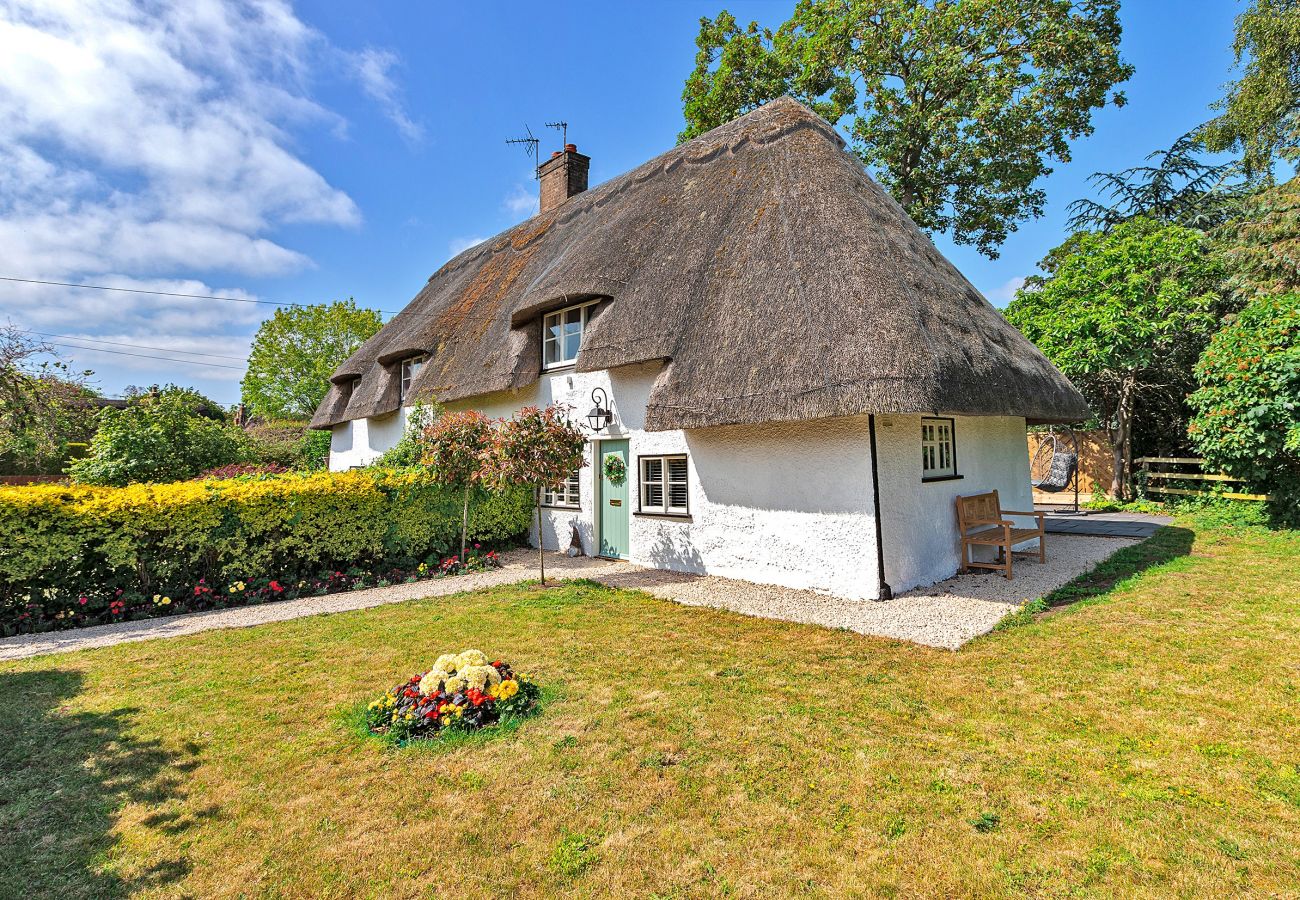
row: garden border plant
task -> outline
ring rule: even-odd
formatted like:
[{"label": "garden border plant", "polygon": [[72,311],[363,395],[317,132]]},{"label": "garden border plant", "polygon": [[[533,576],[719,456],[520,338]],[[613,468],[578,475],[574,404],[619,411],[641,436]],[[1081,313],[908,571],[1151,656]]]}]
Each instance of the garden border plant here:
[{"label": "garden border plant", "polygon": [[485,569],[498,564],[493,547],[515,542],[528,526],[534,500],[527,489],[513,486],[473,491],[474,552],[446,559],[460,541],[461,493],[435,481],[428,473],[359,471],[106,488],[51,485],[0,488],[0,633],[49,630],[271,601]]}]

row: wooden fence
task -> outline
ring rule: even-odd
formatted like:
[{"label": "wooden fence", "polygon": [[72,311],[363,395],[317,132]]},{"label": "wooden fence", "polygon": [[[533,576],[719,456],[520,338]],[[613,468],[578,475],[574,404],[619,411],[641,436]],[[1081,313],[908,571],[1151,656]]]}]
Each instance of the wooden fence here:
[{"label": "wooden fence", "polygon": [[[1137,468],[1137,485],[1140,492],[1145,495],[1197,496],[1210,495],[1236,500],[1249,501],[1268,501],[1272,499],[1271,495],[1246,493],[1230,490],[1219,492],[1212,490],[1215,484],[1242,484],[1241,480],[1219,473],[1203,471],[1205,459],[1186,457],[1141,457],[1133,461]],[[1177,471],[1177,469],[1193,469],[1196,471]],[[1197,486],[1174,486],[1178,484]]]}]

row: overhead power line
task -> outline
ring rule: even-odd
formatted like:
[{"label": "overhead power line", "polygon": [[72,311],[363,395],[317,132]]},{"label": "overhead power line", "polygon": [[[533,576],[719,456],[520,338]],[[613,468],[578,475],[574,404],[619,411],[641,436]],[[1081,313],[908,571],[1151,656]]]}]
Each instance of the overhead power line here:
[{"label": "overhead power line", "polygon": [[[0,275],[0,281],[106,291],[191,299],[215,300],[297,308],[307,308],[313,305],[288,301],[277,301],[260,299],[161,291],[81,283],[74,283]],[[397,315],[394,310],[375,310],[383,315]]]},{"label": "overhead power line", "polygon": [[82,350],[117,355],[122,355],[170,362],[195,366],[227,368],[241,371],[245,370],[246,366],[239,366],[194,359],[183,359],[101,348],[55,342],[50,342],[51,346]]},{"label": "overhead power line", "polygon": [[190,356],[199,356],[231,360],[238,362],[247,362],[246,358],[242,357],[196,351],[180,350],[175,348],[146,345],[125,342],[121,342],[71,335],[48,333],[28,330],[26,333],[48,338],[59,338],[93,344],[103,344],[138,349],[155,350],[170,353],[177,353]]}]

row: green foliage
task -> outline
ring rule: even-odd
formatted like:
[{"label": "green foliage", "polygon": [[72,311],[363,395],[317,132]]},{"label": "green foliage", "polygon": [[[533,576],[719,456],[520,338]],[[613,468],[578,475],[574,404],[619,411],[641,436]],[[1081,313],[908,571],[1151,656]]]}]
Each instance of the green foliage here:
[{"label": "green foliage", "polygon": [[[499,426],[489,456],[485,464],[488,482],[500,485],[521,485],[530,489],[535,504],[540,504],[541,490],[549,488],[557,488],[575,471],[585,465],[586,436],[580,428],[568,421],[560,407],[552,405],[545,408],[525,407]],[[537,505],[541,579],[545,584],[544,557],[541,551],[540,528],[540,505]]]},{"label": "green foliage", "polygon": [[250,444],[242,431],[201,413],[205,403],[194,392],[170,386],[156,393],[143,394],[123,410],[108,408],[100,412],[98,430],[91,441],[87,455],[70,466],[68,472],[75,481],[86,484],[121,486],[137,482],[161,482],[187,479],[209,469],[251,459]]},{"label": "green foliage", "polygon": [[408,468],[421,465],[426,452],[425,437],[426,428],[438,419],[442,412],[440,407],[418,402],[407,410],[407,426],[397,444],[381,455],[370,467],[382,469],[395,469]]},{"label": "green foliage", "polygon": [[852,113],[847,129],[855,152],[922,229],[949,233],[957,244],[973,244],[990,258],[1019,222],[1042,214],[1045,195],[1035,184],[1052,171],[1048,162],[1070,160],[1069,141],[1092,133],[1092,111],[1125,100],[1114,88],[1134,71],[1119,56],[1120,25],[1117,0],[1095,0],[1086,4],[1025,0],[965,0],[959,3],[918,0],[799,0],[790,19],[774,32],[752,23],[743,29],[725,9],[714,19],[701,19],[696,65],[683,90],[686,127],[680,137],[686,140],[787,92],[809,103],[833,124]]},{"label": "green foliage", "polygon": [[1285,522],[1300,523],[1300,293],[1257,297],[1214,337],[1195,368],[1199,387],[1188,400],[1196,413],[1189,428],[1190,437],[1209,465],[1246,482],[1253,490],[1274,495],[1274,510]]},{"label": "green foliage", "polygon": [[330,376],[339,365],[383,325],[380,312],[360,308],[351,299],[333,303],[277,309],[272,318],[262,323],[252,343],[247,372],[241,384],[243,400],[257,414],[272,418],[310,417],[328,390]]},{"label": "green foliage", "polygon": [[462,530],[459,558],[465,558],[468,527],[468,503],[469,493],[473,486],[483,481],[488,474],[486,467],[491,465],[491,451],[494,435],[491,420],[480,412],[472,410],[444,414],[423,429],[425,454],[422,461],[438,481],[463,491]]},{"label": "green foliage", "polygon": [[1300,177],[1263,189],[1246,200],[1240,217],[1224,226],[1219,233],[1228,273],[1228,285],[1234,296],[1244,301],[1256,295],[1300,292]]},{"label": "green foliage", "polygon": [[327,468],[331,437],[330,432],[309,429],[304,421],[270,421],[255,423],[244,430],[250,446],[250,460],[260,464],[274,464],[298,471],[313,471]]},{"label": "green foliage", "polygon": [[1123,497],[1137,403],[1178,403],[1192,386],[1192,366],[1219,322],[1222,302],[1216,290],[1222,276],[1222,259],[1210,251],[1209,239],[1200,231],[1139,218],[1121,223],[1109,232],[1073,235],[1068,252],[1052,255],[1050,275],[1019,292],[1004,314],[1080,388],[1107,428],[1116,458],[1116,480],[1110,493]]},{"label": "green foliage", "polygon": [[1169,149],[1151,153],[1146,158],[1148,163],[1113,173],[1095,173],[1088,179],[1103,195],[1103,203],[1085,198],[1074,201],[1068,208],[1070,216],[1066,227],[1072,231],[1107,230],[1122,222],[1141,217],[1161,222],[1208,230],[1221,225],[1237,214],[1250,187],[1249,182],[1231,180],[1238,167],[1233,163],[1208,163],[1200,157],[1202,145],[1193,134],[1181,135]]},{"label": "green foliage", "polygon": [[76,372],[60,361],[34,362],[35,357],[51,352],[51,348],[11,325],[0,329],[0,474],[61,474],[66,460],[73,454],[73,446],[85,443],[94,432],[96,409],[86,402],[97,394],[83,383],[90,372]]},{"label": "green foliage", "polygon": [[1243,164],[1248,174],[1270,178],[1275,157],[1295,163],[1300,156],[1297,138],[1300,128],[1300,0],[1256,0],[1237,19],[1234,50],[1239,67],[1244,62],[1241,78],[1229,85],[1226,96],[1215,105],[1221,114],[1202,127],[1202,135],[1208,147],[1216,151],[1236,150],[1241,152]]},{"label": "green foliage", "polygon": [[[201,579],[218,588],[239,580],[279,578],[287,581],[324,571],[386,565],[413,565],[452,549],[460,534],[461,493],[418,472],[390,473],[359,471],[157,485],[135,484],[124,488],[41,486],[0,488],[0,591],[0,624],[14,620],[32,601],[54,612],[82,613],[77,598],[87,595],[96,607],[106,608],[118,588],[133,596],[189,591]],[[528,489],[509,487],[497,491],[475,490],[471,495],[474,539],[501,543],[525,531],[534,502]]]}]

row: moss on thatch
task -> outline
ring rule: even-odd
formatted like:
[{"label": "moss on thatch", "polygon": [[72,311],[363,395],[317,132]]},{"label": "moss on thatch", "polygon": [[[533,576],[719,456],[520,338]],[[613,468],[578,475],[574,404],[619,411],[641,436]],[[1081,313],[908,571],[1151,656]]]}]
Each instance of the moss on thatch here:
[{"label": "moss on thatch", "polygon": [[649,399],[647,427],[654,430],[831,417],[872,412],[1023,416],[1035,422],[1078,421],[1090,413],[1079,393],[945,258],[853,157],[830,126],[801,104],[783,97],[458,255],[437,271],[409,305],[340,367],[312,425],[319,427],[396,410],[398,363],[404,356],[427,351],[431,357],[413,386],[414,396],[445,403],[531,385],[541,374],[541,313],[579,300],[608,297],[589,327],[575,368],[587,372],[654,360],[666,361]]}]

